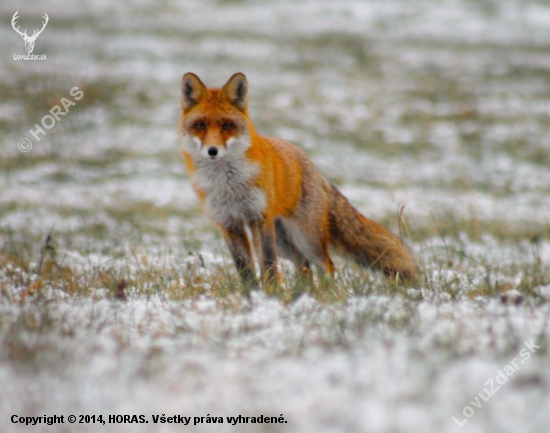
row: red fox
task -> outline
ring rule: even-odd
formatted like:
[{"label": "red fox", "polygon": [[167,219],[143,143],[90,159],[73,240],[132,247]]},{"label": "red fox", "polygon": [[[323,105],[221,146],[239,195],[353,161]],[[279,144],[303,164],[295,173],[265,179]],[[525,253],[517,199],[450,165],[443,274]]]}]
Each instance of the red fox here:
[{"label": "red fox", "polygon": [[378,268],[394,280],[416,281],[419,271],[416,262],[408,248],[399,238],[377,223],[361,215],[336,188],[320,174],[302,150],[280,139],[264,137],[258,134],[248,114],[248,85],[245,74],[235,73],[221,89],[207,88],[195,74],[187,73],[182,77],[180,99],[183,113],[179,122],[180,142],[185,163],[194,189],[203,207],[222,232],[242,281],[248,287],[257,287],[251,243],[247,234],[247,226],[252,234],[252,244],[261,262],[262,277],[266,283],[277,284],[280,280],[277,268],[277,254],[290,258],[298,270],[310,274],[310,265],[316,266],[319,277],[333,279],[335,269],[328,250],[329,246],[347,255],[360,265]]}]

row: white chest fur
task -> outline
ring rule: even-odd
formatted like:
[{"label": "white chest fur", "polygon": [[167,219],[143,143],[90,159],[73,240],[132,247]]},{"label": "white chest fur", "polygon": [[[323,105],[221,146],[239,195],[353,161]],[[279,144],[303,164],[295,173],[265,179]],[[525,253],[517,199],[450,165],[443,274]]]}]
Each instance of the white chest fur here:
[{"label": "white chest fur", "polygon": [[261,215],[266,205],[266,199],[264,193],[258,188],[252,185],[252,181],[258,175],[259,167],[254,163],[246,159],[243,154],[238,155],[230,155],[217,161],[202,160],[197,164],[197,168],[194,174],[194,182],[206,195],[205,203],[207,212],[220,224],[227,227],[236,222],[253,220]]}]

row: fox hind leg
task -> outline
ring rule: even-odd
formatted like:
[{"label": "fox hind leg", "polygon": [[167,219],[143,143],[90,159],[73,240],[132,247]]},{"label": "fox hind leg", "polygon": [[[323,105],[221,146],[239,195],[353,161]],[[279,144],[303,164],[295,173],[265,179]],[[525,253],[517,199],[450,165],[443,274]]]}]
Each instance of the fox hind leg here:
[{"label": "fox hind leg", "polygon": [[280,222],[281,229],[277,231],[284,243],[284,245],[291,254],[290,257],[297,266],[305,260],[309,274],[311,275],[309,267],[311,263],[316,267],[320,281],[326,279],[330,280],[334,278],[334,266],[328,252],[328,240],[321,231],[320,227],[310,226],[302,226],[298,221],[288,220],[284,220]]},{"label": "fox hind leg", "polygon": [[275,221],[276,241],[278,253],[282,256],[292,261],[295,267],[296,274],[297,278],[308,284],[313,284],[313,277],[311,271],[310,261],[302,254],[292,241],[291,237],[280,219],[276,219]]}]

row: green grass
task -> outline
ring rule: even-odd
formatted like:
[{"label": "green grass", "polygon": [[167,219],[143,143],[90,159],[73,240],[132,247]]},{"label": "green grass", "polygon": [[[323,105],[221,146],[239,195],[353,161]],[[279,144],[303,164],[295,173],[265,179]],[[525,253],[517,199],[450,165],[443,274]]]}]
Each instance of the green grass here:
[{"label": "green grass", "polygon": [[[299,85],[280,82],[280,89],[252,87],[251,99],[258,131],[273,136],[283,127],[297,132],[299,146],[305,137],[329,147],[314,148],[310,153],[334,151],[340,143],[356,147],[358,154],[410,163],[432,161],[435,166],[447,153],[445,143],[432,143],[431,131],[442,123],[456,128],[459,154],[489,164],[494,156],[506,155],[516,163],[530,163],[540,168],[550,164],[550,157],[544,146],[550,123],[545,115],[505,110],[490,112],[483,111],[484,97],[547,101],[548,91],[530,87],[527,95],[517,88],[546,80],[550,71],[535,64],[517,65],[512,53],[542,55],[545,46],[513,44],[509,46],[483,42],[475,44],[411,39],[399,43],[391,55],[373,37],[332,31],[309,36],[282,34],[274,37],[242,31],[177,29],[177,37],[191,43],[218,38],[238,43],[250,40],[291,47],[290,60],[278,62],[279,73],[302,77]],[[37,302],[54,294],[78,298],[113,298],[162,296],[174,300],[194,299],[207,294],[226,308],[239,308],[246,300],[246,289],[241,286],[226,252],[224,265],[210,265],[199,257],[202,251],[225,250],[221,237],[198,207],[182,209],[176,205],[159,206],[147,200],[121,200],[113,204],[84,203],[80,206],[57,206],[45,198],[40,204],[21,198],[2,203],[2,216],[46,216],[58,222],[58,227],[13,229],[9,224],[0,225],[0,268],[6,269],[1,294],[14,303]],[[39,147],[28,153],[1,152],[0,169],[8,181],[30,171],[56,166],[32,182],[48,182],[54,186],[87,185],[101,186],[130,179],[138,173],[117,172],[117,168],[154,161],[159,167],[169,167],[178,156],[177,143],[171,152],[164,148],[153,154],[140,152],[139,136],[84,155],[77,151],[93,143],[94,134],[114,132],[123,127],[144,129],[159,126],[154,113],[168,103],[175,119],[179,113],[176,82],[173,88],[154,82],[131,82],[112,78],[88,79],[54,70],[38,74],[12,68],[11,81],[0,79],[0,100],[13,103],[23,108],[16,120],[0,120],[0,128],[8,134],[25,133],[77,85],[85,95]],[[550,225],[546,222],[520,224],[495,216],[489,220],[475,216],[460,217],[451,212],[435,212],[433,216],[408,216],[402,235],[419,253],[419,260],[426,278],[423,287],[430,293],[448,295],[453,301],[461,297],[493,297],[509,303],[505,293],[514,287],[522,294],[522,302],[541,302],[533,288],[550,282],[548,265],[540,260],[539,246],[550,238]],[[304,292],[325,303],[341,303],[353,296],[387,295],[407,299],[413,306],[427,294],[391,283],[379,275],[339,260],[337,277],[333,287],[310,286],[296,276],[291,266],[284,266],[284,283],[279,287],[266,287],[266,294],[292,305]],[[511,182],[497,187],[492,180],[476,180],[465,174],[430,185],[431,180],[419,180],[411,186],[452,194],[480,191],[496,199],[518,195]],[[444,50],[457,55],[457,65],[448,68],[427,60],[421,68],[410,68],[400,57],[403,49],[423,54]],[[496,263],[492,256],[471,256],[472,245],[481,246],[489,239],[497,247],[516,254],[506,263]],[[519,133],[505,140],[488,141],[483,133],[494,127],[515,125]],[[391,117],[391,127],[411,132],[412,140],[401,142],[391,139],[379,123]],[[72,264],[66,257],[75,252],[85,258],[96,253],[108,259],[104,263]],[[410,186],[408,180],[397,186],[374,180],[364,185],[391,192]],[[291,94],[290,108],[278,108],[272,102],[278,91]],[[350,128],[346,118],[356,105],[369,111]],[[473,72],[465,62],[471,56],[494,56]],[[399,230],[395,213],[389,213],[376,220],[395,231]],[[488,17],[497,11],[491,2],[472,2]],[[232,55],[218,54],[208,64],[242,65],[230,62]],[[178,233],[170,232],[165,225],[169,218],[182,222]],[[150,30],[159,38],[173,38],[173,31],[160,28]],[[348,183],[347,172],[329,179],[340,186]],[[249,62],[246,66],[258,73],[271,66]],[[58,25],[73,29],[80,24],[61,19]],[[234,7],[240,0],[220,0],[221,7]],[[507,66],[497,76],[492,70],[493,62]],[[94,124],[97,111],[105,116],[106,124]],[[82,24],[96,26],[94,17],[83,19]],[[177,129],[171,118],[163,119],[168,128]],[[550,189],[541,186],[536,192],[547,195]],[[27,349],[14,342],[14,353]],[[532,133],[527,126],[530,121],[538,126]],[[186,60],[203,64],[190,54]],[[91,178],[84,181],[78,178],[84,172]],[[64,223],[70,220],[77,223],[69,229]],[[90,133],[93,138],[81,141],[81,136]],[[118,29],[102,29],[114,36]]]},{"label": "green grass", "polygon": [[[108,242],[102,243],[101,254],[113,258],[102,264],[90,266],[71,265],[65,256],[74,244],[65,238],[62,243],[56,239],[57,234],[53,231],[38,245],[36,237],[4,232],[0,260],[1,267],[7,270],[3,293],[6,297],[8,286],[16,288],[12,301],[23,301],[27,298],[40,297],[45,289],[80,297],[116,297],[122,289],[127,296],[148,297],[155,295],[176,299],[194,298],[205,294],[219,300],[223,304],[234,301],[234,296],[246,297],[246,289],[240,284],[228,255],[224,265],[206,264],[198,251],[173,253],[163,257],[150,256],[141,249],[117,249]],[[445,222],[437,226],[442,240],[434,251],[427,238],[420,242],[420,261],[424,276],[420,286],[432,293],[447,293],[454,299],[460,296],[500,297],[507,291],[515,287],[525,298],[536,299],[535,287],[550,283],[550,268],[540,260],[539,238],[532,238],[530,242],[525,242],[525,238],[493,238],[503,246],[524,252],[521,261],[498,264],[493,259],[469,255],[462,238],[453,238],[445,234]],[[296,276],[293,267],[286,262],[283,268],[283,285],[276,287],[266,286],[265,293],[289,304],[307,292],[321,302],[342,302],[350,296],[368,296],[374,293],[401,296],[415,300],[422,297],[416,292],[410,292],[407,286],[391,283],[375,272],[357,267],[337,259],[337,275],[334,285],[310,285]],[[93,238],[93,233],[84,233]]]}]

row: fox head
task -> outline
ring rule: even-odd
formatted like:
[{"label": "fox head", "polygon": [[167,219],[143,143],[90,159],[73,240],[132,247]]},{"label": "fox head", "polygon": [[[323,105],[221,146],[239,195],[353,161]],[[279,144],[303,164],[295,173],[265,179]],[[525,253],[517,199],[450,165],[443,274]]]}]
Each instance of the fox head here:
[{"label": "fox head", "polygon": [[180,128],[184,149],[196,159],[204,159],[214,162],[233,155],[241,154],[251,146],[250,131],[251,126],[248,121],[248,85],[245,75],[241,73],[235,73],[221,89],[208,89],[194,73],[186,73],[182,79],[181,86],[180,101],[183,112],[180,122]]}]

